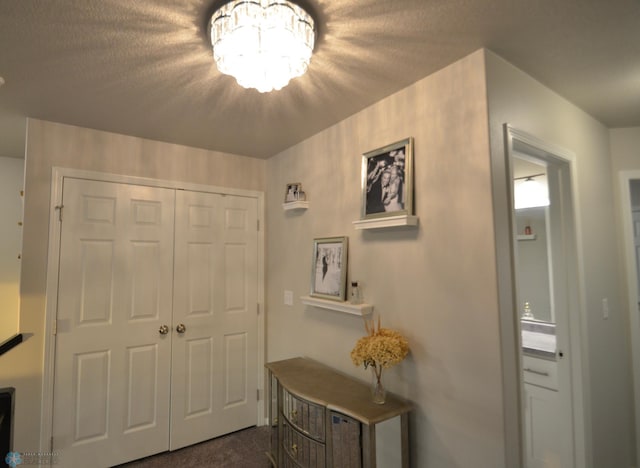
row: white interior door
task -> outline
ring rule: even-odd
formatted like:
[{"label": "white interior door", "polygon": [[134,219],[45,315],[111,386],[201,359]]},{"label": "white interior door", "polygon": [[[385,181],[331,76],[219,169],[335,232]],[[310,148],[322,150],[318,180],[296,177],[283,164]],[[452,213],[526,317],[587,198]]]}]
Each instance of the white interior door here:
[{"label": "white interior door", "polygon": [[[568,245],[567,230],[563,225],[564,218],[563,205],[568,200],[563,200],[560,193],[559,170],[554,164],[550,163],[547,168],[548,172],[550,205],[548,209],[547,225],[549,276],[549,287],[553,321],[555,322],[556,344],[557,349],[553,362],[547,363],[541,359],[532,359],[539,362],[530,366],[524,365],[525,428],[527,463],[527,468],[571,468],[575,466],[574,455],[574,438],[571,371],[570,332],[569,326],[570,290],[567,280],[569,273],[566,250]],[[527,372],[537,373],[542,369],[543,380],[554,380],[553,385],[535,384],[527,383]]]},{"label": "white interior door", "polygon": [[[539,398],[537,408],[539,412],[533,414],[533,418],[537,418],[539,440],[544,440],[546,444],[535,443],[531,453],[543,454],[544,464],[536,464],[532,466],[570,468],[575,467],[574,446],[575,429],[574,420],[572,368],[574,359],[570,344],[572,332],[570,325],[570,310],[575,299],[574,290],[569,281],[574,276],[571,271],[569,251],[575,243],[571,221],[570,208],[572,204],[567,164],[551,161],[547,165],[550,203],[548,210],[548,255],[551,298],[556,329],[557,350],[556,354],[557,376],[557,388],[555,392],[548,393],[545,398]],[[547,460],[558,460],[555,465]],[[546,430],[548,435],[542,435],[542,430]]]},{"label": "white interior door", "polygon": [[[640,292],[640,210],[634,209],[632,213],[633,235],[635,255],[636,262],[637,278],[637,291]],[[638,304],[640,307],[640,302]]]},{"label": "white interior door", "polygon": [[110,466],[166,450],[169,436],[169,400],[171,335],[159,335],[159,326],[171,323],[173,256],[174,190],[65,178],[63,189],[63,218],[61,230],[53,412],[53,449],[61,453],[61,464],[68,467]]},{"label": "white interior door", "polygon": [[[171,450],[256,424],[257,402],[257,285],[258,281],[257,260],[257,201],[253,198],[194,192],[177,191],[176,198],[174,328],[172,361]],[[175,333],[177,326],[184,326],[183,332]]]},{"label": "white interior door", "polygon": [[631,337],[632,365],[632,373],[634,392],[635,404],[635,438],[636,456],[640,458],[640,209],[634,201],[640,193],[640,173],[625,174],[621,172],[621,186],[623,190],[622,197],[624,209],[623,216],[625,227],[625,249],[626,255],[628,300],[630,337]]},{"label": "white interior door", "polygon": [[[575,467],[574,388],[573,376],[574,355],[571,345],[572,332],[570,319],[577,302],[571,249],[575,242],[573,233],[571,188],[568,163],[551,156],[539,158],[525,152],[528,148],[523,146],[522,152],[511,157],[514,167],[528,175],[545,172],[548,184],[549,206],[545,208],[545,219],[541,226],[545,230],[526,242],[547,242],[543,252],[538,251],[538,255],[546,255],[546,261],[540,261],[520,254],[525,248],[524,242],[516,242],[516,262],[518,266],[516,273],[518,303],[521,307],[532,296],[531,289],[537,289],[537,293],[548,296],[548,301],[536,301],[551,309],[545,314],[535,316],[554,323],[556,343],[555,355],[532,358],[533,365],[523,365],[524,396],[524,430],[527,468],[571,468]],[[531,375],[542,377],[533,383],[527,382]],[[522,308],[515,312],[521,317]],[[523,274],[527,269],[530,274]]]}]

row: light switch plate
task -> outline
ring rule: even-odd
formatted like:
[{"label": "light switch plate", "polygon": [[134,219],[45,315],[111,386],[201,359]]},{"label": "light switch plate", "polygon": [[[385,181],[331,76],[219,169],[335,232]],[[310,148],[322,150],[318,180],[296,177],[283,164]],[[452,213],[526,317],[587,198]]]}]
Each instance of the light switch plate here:
[{"label": "light switch plate", "polygon": [[293,292],[288,290],[285,290],[284,293],[284,303],[285,305],[292,306],[293,304]]}]

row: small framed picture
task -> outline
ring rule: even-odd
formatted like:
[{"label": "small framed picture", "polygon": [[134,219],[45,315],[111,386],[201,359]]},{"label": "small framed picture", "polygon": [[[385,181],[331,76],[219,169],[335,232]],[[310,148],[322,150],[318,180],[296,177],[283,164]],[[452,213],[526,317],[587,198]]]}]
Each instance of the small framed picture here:
[{"label": "small framed picture", "polygon": [[410,137],[389,145],[364,153],[362,160],[362,195],[361,218],[363,219],[413,214],[413,138]]},{"label": "small framed picture", "polygon": [[310,295],[314,297],[339,301],[344,301],[346,296],[347,253],[348,243],[348,237],[314,238],[311,279],[311,286]]},{"label": "small framed picture", "polygon": [[302,183],[288,183],[286,186],[284,203],[285,203],[303,200],[305,196],[302,190]]}]

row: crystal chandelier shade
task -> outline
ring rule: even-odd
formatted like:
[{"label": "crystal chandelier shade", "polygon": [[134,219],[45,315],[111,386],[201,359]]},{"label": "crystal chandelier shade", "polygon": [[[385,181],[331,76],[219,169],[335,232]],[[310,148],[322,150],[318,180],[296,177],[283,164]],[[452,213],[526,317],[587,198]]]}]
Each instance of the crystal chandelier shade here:
[{"label": "crystal chandelier shade", "polygon": [[315,39],[314,21],[306,11],[297,5],[285,0],[233,0],[218,9],[211,18],[211,38],[214,58],[220,72],[235,77],[238,83],[245,88],[254,88],[261,92],[267,92],[280,89],[287,85],[291,79],[300,76],[306,72],[313,50]]}]

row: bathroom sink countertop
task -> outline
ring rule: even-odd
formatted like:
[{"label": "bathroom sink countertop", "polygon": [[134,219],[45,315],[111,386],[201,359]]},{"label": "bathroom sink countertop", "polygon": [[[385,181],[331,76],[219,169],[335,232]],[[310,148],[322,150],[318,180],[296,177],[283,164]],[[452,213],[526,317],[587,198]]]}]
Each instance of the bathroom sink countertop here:
[{"label": "bathroom sink countertop", "polygon": [[555,332],[555,324],[547,322],[542,322],[522,320],[521,325],[521,335],[523,352],[532,356],[550,359],[555,359],[557,348],[557,344]]}]

